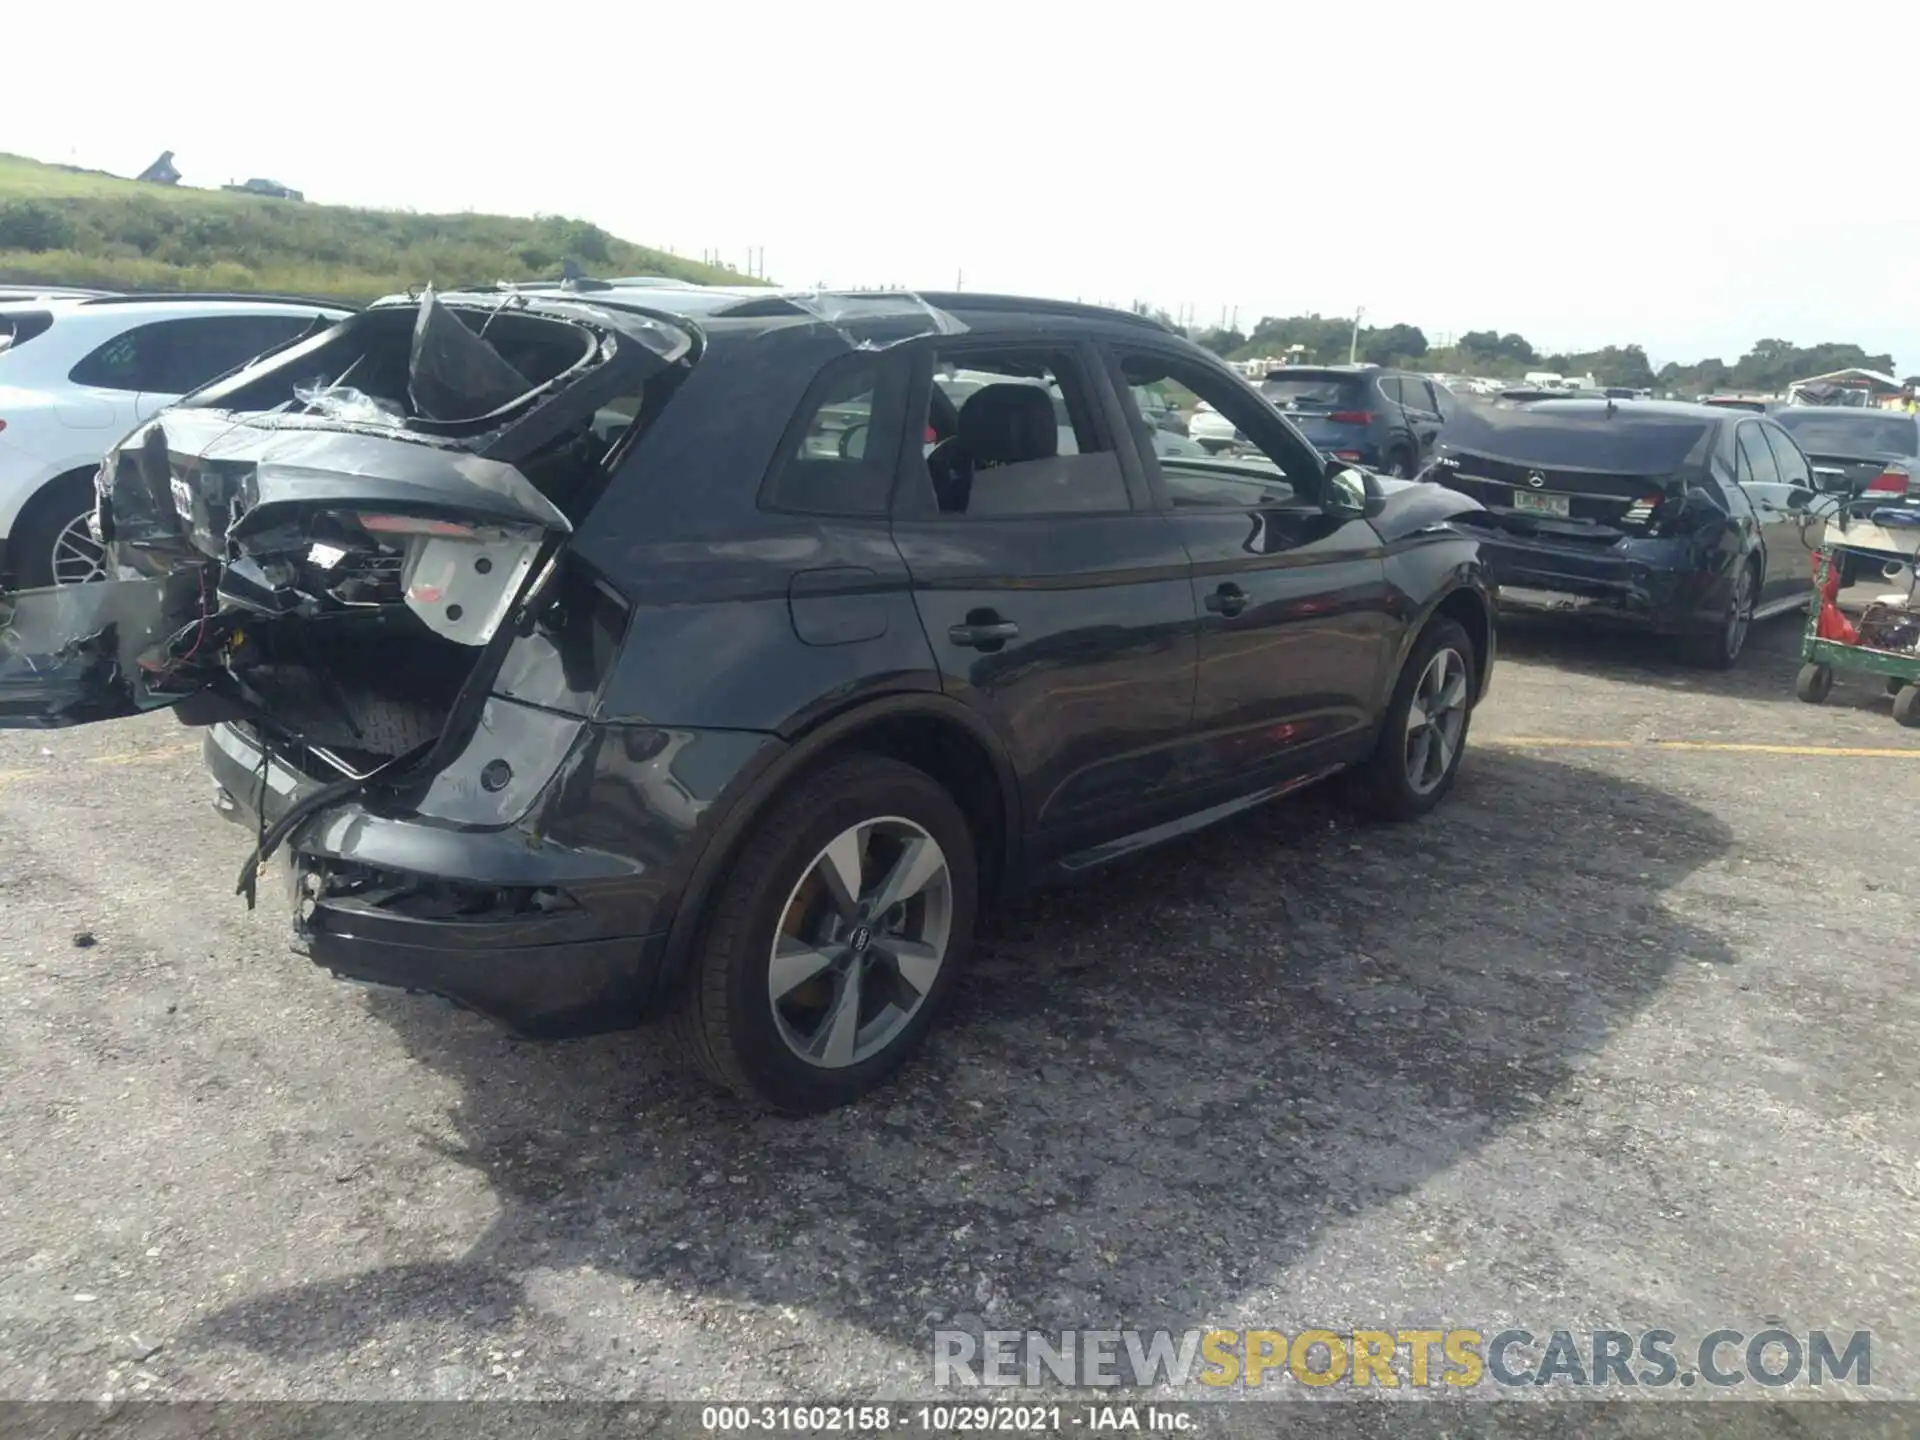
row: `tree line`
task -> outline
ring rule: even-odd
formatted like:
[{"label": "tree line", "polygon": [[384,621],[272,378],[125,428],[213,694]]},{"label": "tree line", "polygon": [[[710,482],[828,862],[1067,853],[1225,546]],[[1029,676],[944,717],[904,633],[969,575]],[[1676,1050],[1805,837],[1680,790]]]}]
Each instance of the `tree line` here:
[{"label": "tree line", "polygon": [[1515,380],[1529,371],[1551,371],[1565,375],[1592,375],[1597,383],[1690,395],[1729,390],[1771,392],[1783,390],[1792,380],[1845,368],[1863,368],[1892,373],[1891,354],[1870,354],[1855,344],[1833,343],[1799,346],[1777,338],[1762,339],[1731,364],[1716,356],[1686,366],[1672,361],[1655,370],[1640,344],[1609,345],[1593,351],[1541,353],[1520,334],[1490,330],[1465,332],[1447,346],[1433,346],[1420,328],[1405,324],[1360,328],[1356,343],[1351,318],[1314,315],[1262,318],[1249,334],[1223,327],[1206,330],[1195,337],[1204,347],[1233,360],[1286,356],[1297,345],[1306,363],[1345,363],[1351,353],[1365,363]]}]

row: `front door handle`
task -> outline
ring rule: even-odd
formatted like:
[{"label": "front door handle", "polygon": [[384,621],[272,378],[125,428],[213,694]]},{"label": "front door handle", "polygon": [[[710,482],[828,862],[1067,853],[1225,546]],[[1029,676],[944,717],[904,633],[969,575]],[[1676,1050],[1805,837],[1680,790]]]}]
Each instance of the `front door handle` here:
[{"label": "front door handle", "polygon": [[998,649],[1009,640],[1018,636],[1019,630],[1017,623],[992,617],[951,626],[948,633],[950,641],[956,646],[986,650]]},{"label": "front door handle", "polygon": [[1229,617],[1236,616],[1246,609],[1250,597],[1236,584],[1224,583],[1207,596],[1205,603],[1207,610]]}]

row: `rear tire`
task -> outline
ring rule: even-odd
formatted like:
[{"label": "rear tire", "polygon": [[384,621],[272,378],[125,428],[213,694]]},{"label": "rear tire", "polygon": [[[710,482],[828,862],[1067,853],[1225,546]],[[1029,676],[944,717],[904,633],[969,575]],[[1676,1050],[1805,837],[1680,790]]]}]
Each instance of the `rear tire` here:
[{"label": "rear tire", "polygon": [[1721,622],[1712,632],[1681,637],[1678,646],[1679,654],[1684,661],[1699,668],[1715,670],[1729,670],[1737,664],[1751,630],[1758,582],[1757,565],[1750,561],[1744,563],[1735,576]]},{"label": "rear tire", "polygon": [[[59,477],[45,486],[27,503],[8,538],[7,555],[20,589],[31,589],[107,578],[99,548],[84,527],[96,500],[92,472],[78,471]],[[85,576],[87,552],[97,564],[98,573]],[[76,536],[70,529],[77,519],[82,527]],[[56,549],[60,562],[56,569]]]},{"label": "rear tire", "polygon": [[[689,1059],[706,1077],[756,1106],[794,1114],[816,1113],[849,1103],[885,1081],[919,1045],[949,995],[972,940],[978,891],[976,854],[965,816],[945,790],[925,773],[890,758],[858,753],[826,764],[758,819],[705,917],[688,986],[672,1016],[672,1030]],[[890,903],[889,880],[912,888],[904,901]],[[859,876],[860,895],[846,882],[849,868]],[[846,1034],[837,1023],[852,999]]]},{"label": "rear tire", "polygon": [[[1450,618],[1436,617],[1425,627],[1402,669],[1382,722],[1381,733],[1373,755],[1351,774],[1351,796],[1357,807],[1376,818],[1396,821],[1416,818],[1431,811],[1452,788],[1466,744],[1477,683],[1476,652],[1464,628]],[[1418,735],[1423,728],[1430,731],[1424,750]],[[1432,747],[1439,743],[1445,753],[1435,758]],[[1461,689],[1454,693],[1455,677]]]},{"label": "rear tire", "polygon": [[1404,452],[1396,450],[1389,455],[1379,473],[1386,478],[1401,479],[1410,478],[1413,469],[1409,458]]}]

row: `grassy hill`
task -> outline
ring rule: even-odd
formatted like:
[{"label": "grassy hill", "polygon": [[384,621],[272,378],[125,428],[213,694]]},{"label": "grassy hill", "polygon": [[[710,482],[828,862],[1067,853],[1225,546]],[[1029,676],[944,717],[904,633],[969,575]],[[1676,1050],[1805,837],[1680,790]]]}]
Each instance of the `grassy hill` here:
[{"label": "grassy hill", "polygon": [[563,261],[575,260],[590,274],[609,276],[655,274],[707,283],[754,283],[734,271],[690,261],[619,239],[586,222],[556,217],[529,219],[480,214],[430,215],[326,206],[181,187],[165,187],[47,165],[0,153],[0,281],[125,289],[268,290],[366,300],[429,281],[442,286],[558,276]]}]

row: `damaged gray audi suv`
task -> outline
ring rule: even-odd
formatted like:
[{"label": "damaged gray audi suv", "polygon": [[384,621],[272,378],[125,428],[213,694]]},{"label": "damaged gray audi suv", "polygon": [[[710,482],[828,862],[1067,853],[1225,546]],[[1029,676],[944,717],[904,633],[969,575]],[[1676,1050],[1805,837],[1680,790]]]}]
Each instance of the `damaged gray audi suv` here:
[{"label": "damaged gray audi suv", "polygon": [[[168,708],[203,733],[218,806],[246,830],[240,892],[279,896],[298,949],[342,977],[439,995],[535,1037],[613,1029],[665,1015],[707,1075],[753,1101],[801,1113],[857,1098],[914,1051],[950,990],[986,908],[1028,885],[1079,875],[1340,771],[1365,807],[1389,819],[1422,815],[1448,791],[1495,658],[1493,612],[1475,538],[1450,522],[1478,504],[1445,488],[1384,480],[1324,457],[1224,364],[1149,319],[1089,307],[975,295],[861,295],[662,287],[619,293],[516,288],[393,297],[226,376],[141,425],[103,460],[93,518],[113,579],[0,597],[0,726],[67,726]],[[1136,395],[1179,385],[1231,418],[1253,452],[1228,459],[1159,454]]]}]

